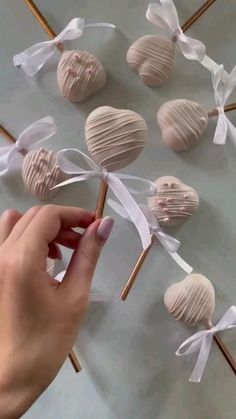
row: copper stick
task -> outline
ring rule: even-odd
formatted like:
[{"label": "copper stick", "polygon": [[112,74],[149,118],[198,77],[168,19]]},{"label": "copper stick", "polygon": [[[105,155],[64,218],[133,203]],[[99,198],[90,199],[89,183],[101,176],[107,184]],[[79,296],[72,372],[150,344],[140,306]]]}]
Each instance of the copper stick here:
[{"label": "copper stick", "polygon": [[152,240],[150,246],[146,249],[142,251],[131,274],[127,282],[120,295],[120,299],[124,301],[125,301],[136,279],[137,275],[139,272],[153,243],[155,237],[153,233],[151,237]]},{"label": "copper stick", "polygon": [[98,219],[102,217],[104,209],[108,187],[107,183],[103,180],[101,180],[100,185],[96,208],[96,214],[95,218]]},{"label": "copper stick", "polygon": [[69,354],[69,358],[71,362],[71,363],[73,366],[76,373],[79,373],[81,370],[82,369],[78,359],[73,349],[72,349],[70,353]]},{"label": "copper stick", "polygon": [[[227,347],[219,336],[218,334],[214,334],[214,339],[218,347],[226,360],[232,369],[235,375],[236,373],[236,362],[230,353]],[[209,330],[212,329],[213,325],[211,321],[209,321],[207,325],[207,326]]]},{"label": "copper stick", "polygon": [[3,136],[8,140],[14,143],[16,142],[15,138],[1,125],[0,126],[0,134],[2,134],[2,136]]},{"label": "copper stick", "polygon": [[[70,360],[74,369],[76,373],[81,371],[81,367],[76,355],[73,350],[72,350],[69,355]],[[16,140],[1,124],[0,127],[0,134],[1,134],[8,140],[9,140],[14,143],[16,142]]]},{"label": "copper stick", "polygon": [[[56,34],[47,21],[35,4],[32,0],[24,0],[25,2],[40,24],[47,33],[51,39],[53,39],[57,36]],[[64,49],[62,44],[58,44],[57,46],[60,51],[63,52],[63,48]]]},{"label": "copper stick", "polygon": [[[228,112],[234,110],[236,110],[236,103],[231,103],[233,104],[226,105],[224,108],[224,112]],[[216,108],[211,110],[210,110],[206,113],[208,113],[208,117],[210,117],[217,116],[219,113],[217,109]]]},{"label": "copper stick", "polygon": [[181,28],[182,28],[183,32],[184,32],[196,21],[204,14],[211,5],[215,3],[216,0],[207,0],[187,21],[183,24]]}]

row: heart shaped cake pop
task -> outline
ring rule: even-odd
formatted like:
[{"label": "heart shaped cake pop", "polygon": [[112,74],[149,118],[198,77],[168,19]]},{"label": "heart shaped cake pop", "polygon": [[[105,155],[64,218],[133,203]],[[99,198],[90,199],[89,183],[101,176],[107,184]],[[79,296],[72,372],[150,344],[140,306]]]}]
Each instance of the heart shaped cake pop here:
[{"label": "heart shaped cake pop", "polygon": [[56,161],[56,152],[43,149],[40,149],[29,152],[25,157],[23,162],[22,171],[22,175],[24,183],[28,191],[34,195],[37,198],[41,200],[46,200],[52,198],[58,191],[57,189],[49,190],[53,187],[62,181],[66,179],[65,175],[60,169]]},{"label": "heart shaped cake pop", "polygon": [[191,187],[185,184],[178,178],[171,176],[164,176],[159,178],[154,182],[157,187],[157,194],[148,199],[148,205],[149,207],[157,218],[160,224],[164,226],[173,226],[181,224],[195,213],[199,206],[199,198],[197,192]]},{"label": "heart shaped cake pop", "polygon": [[143,149],[148,137],[148,131],[146,123],[140,115],[130,110],[117,109],[107,106],[96,108],[88,117],[85,126],[85,133],[87,146],[89,151],[95,162],[110,171],[114,171],[125,167],[135,160]]},{"label": "heart shaped cake pop", "polygon": [[166,291],[164,297],[164,303],[168,311],[176,320],[180,320],[188,324],[194,325],[198,323],[204,323],[207,327],[211,321],[215,308],[215,294],[214,289],[210,281],[204,276],[196,273],[194,274],[190,274],[181,281],[170,286]]},{"label": "heart shaped cake pop", "polygon": [[175,44],[169,40],[155,36],[144,36],[131,45],[127,53],[127,61],[129,65],[140,77],[147,86],[161,86],[167,82],[173,71],[175,66]]},{"label": "heart shaped cake pop", "polygon": [[62,55],[57,70],[57,78],[60,91],[65,98],[72,102],[81,102],[93,95],[102,89],[106,82],[106,73],[101,63],[91,54],[85,51],[77,51],[73,50],[71,51],[65,51]]},{"label": "heart shaped cake pop", "polygon": [[157,120],[161,129],[163,140],[168,147],[175,151],[185,151],[198,143],[199,139],[207,127],[208,121],[208,113],[197,103],[189,100],[179,99],[167,102],[161,106],[157,114]]}]

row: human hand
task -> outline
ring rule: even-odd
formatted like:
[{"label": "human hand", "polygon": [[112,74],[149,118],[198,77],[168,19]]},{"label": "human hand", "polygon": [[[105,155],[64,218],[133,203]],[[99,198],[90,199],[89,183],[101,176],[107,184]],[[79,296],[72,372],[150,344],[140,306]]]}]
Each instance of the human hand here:
[{"label": "human hand", "polygon": [[[55,377],[71,349],[74,342],[89,301],[89,294],[92,277],[102,248],[112,228],[113,220],[107,216],[101,220],[94,221],[94,214],[82,209],[49,205],[42,207],[35,207],[31,209],[24,215],[12,210],[4,212],[0,218],[0,374],[0,418],[19,418],[45,389]],[[56,243],[75,249],[63,281],[60,285],[46,273],[46,257],[61,258]],[[77,226],[86,229],[83,235],[72,230]]]}]

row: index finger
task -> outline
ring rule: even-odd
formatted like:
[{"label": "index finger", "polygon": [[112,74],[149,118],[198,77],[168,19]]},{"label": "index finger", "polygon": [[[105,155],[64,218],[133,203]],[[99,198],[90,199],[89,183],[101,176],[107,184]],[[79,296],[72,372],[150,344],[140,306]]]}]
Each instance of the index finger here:
[{"label": "index finger", "polygon": [[95,215],[94,213],[81,208],[63,206],[49,205],[44,205],[38,212],[28,225],[23,233],[25,239],[29,238],[31,241],[36,239],[39,241],[47,244],[53,241],[58,235],[61,230],[66,230],[72,228],[79,227],[86,228],[94,221]]}]

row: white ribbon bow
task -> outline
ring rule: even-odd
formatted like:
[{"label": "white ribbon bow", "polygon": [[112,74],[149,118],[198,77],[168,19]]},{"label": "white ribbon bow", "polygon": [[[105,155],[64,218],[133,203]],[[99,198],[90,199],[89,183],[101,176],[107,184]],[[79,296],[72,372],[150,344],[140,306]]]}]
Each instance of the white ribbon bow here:
[{"label": "white ribbon bow", "polygon": [[[189,379],[190,382],[200,382],[208,359],[211,347],[214,334],[222,331],[231,329],[236,327],[236,306],[231,306],[225,313],[219,322],[211,329],[198,332],[183,342],[176,352],[176,356],[183,356],[194,353],[199,351],[198,358],[194,369]],[[187,348],[183,353],[182,350],[187,347]]]},{"label": "white ribbon bow", "polygon": [[236,65],[233,69],[226,80],[224,74],[224,68],[221,64],[217,70],[212,70],[212,79],[213,87],[214,91],[215,101],[219,115],[213,142],[221,145],[225,144],[227,136],[228,135],[233,142],[236,147],[236,128],[231,122],[226,115],[224,111],[224,107],[226,103],[228,98],[236,86]]},{"label": "white ribbon bow", "polygon": [[[104,293],[97,293],[91,292],[90,295],[90,302],[110,302],[111,300],[110,296]],[[66,273],[65,269],[64,271],[60,272],[54,279],[59,282],[61,283],[63,280]]]},{"label": "white ribbon bow", "polygon": [[[180,246],[180,242],[175,238],[164,231],[160,226],[158,221],[151,211],[146,205],[140,204],[139,206],[148,221],[151,232],[155,235],[160,242],[164,248],[173,259],[186,273],[190,274],[193,270],[193,268],[183,260],[177,252]],[[107,203],[111,208],[125,219],[130,220],[129,216],[123,207],[118,203],[110,199],[108,199]]]},{"label": "white ribbon bow", "polygon": [[[156,193],[156,188],[153,183],[145,179],[134,176],[116,173],[110,173],[104,168],[96,164],[91,158],[81,151],[76,149],[65,149],[57,152],[57,162],[61,170],[68,175],[75,175],[75,176],[55,186],[53,189],[59,187],[73,183],[79,182],[98,177],[106,182],[116,197],[128,213],[130,218],[136,227],[141,238],[143,248],[146,249],[151,243],[151,237],[148,223],[143,213],[131,195],[131,193],[136,194],[142,194],[152,196]],[[130,180],[135,180],[141,182],[146,185],[148,185],[148,190],[143,192],[128,188],[122,183],[121,179]],[[69,154],[81,156],[92,170],[87,170],[78,166],[68,159],[65,155]]]},{"label": "white ribbon bow", "polygon": [[35,122],[24,130],[19,136],[16,142],[8,146],[2,147],[0,149],[0,176],[4,175],[14,169],[14,162],[15,158],[23,158],[22,152],[31,150],[36,143],[39,143],[49,138],[55,134],[57,130],[57,128],[52,117],[51,116],[47,116]]},{"label": "white ribbon bow", "polygon": [[115,28],[114,24],[104,23],[97,23],[89,24],[85,25],[85,19],[81,18],[73,18],[69,23],[53,40],[38,43],[18,54],[13,57],[13,62],[16,67],[21,67],[28,76],[32,76],[36,74],[45,64],[51,56],[56,52],[57,46],[65,41],[75,39],[81,37],[83,33],[84,28],[89,27],[102,27]]},{"label": "white ribbon bow", "polygon": [[177,11],[175,6],[172,0],[157,0],[157,4],[155,3],[150,3],[147,10],[146,14],[146,18],[152,23],[162,28],[167,29],[170,33],[173,42],[177,42],[180,49],[182,53],[187,59],[192,60],[202,61],[206,53],[206,47],[202,42],[195,39],[189,37],[184,34],[180,26]]}]

